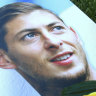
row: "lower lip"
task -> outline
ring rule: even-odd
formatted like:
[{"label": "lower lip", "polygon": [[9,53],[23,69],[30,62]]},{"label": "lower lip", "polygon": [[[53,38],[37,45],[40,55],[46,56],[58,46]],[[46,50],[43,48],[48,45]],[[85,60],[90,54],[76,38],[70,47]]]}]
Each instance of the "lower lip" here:
[{"label": "lower lip", "polygon": [[63,66],[67,66],[71,64],[72,64],[72,60],[71,57],[73,56],[69,57],[68,59],[60,61],[57,61],[51,62],[57,65]]}]

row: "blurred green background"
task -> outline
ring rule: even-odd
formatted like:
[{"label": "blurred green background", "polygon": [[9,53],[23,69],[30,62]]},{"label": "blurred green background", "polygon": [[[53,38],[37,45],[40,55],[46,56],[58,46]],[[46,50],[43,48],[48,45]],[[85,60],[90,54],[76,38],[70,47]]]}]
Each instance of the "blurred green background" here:
[{"label": "blurred green background", "polygon": [[96,0],[70,0],[78,7],[90,18],[96,23]]}]

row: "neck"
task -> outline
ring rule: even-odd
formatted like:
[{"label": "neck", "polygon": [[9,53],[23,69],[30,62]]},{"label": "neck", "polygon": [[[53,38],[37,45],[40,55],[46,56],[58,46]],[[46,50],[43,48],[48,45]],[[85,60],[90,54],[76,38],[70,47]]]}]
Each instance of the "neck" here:
[{"label": "neck", "polygon": [[[85,76],[80,77],[77,79],[69,79],[71,80],[65,79],[55,79],[57,78],[53,79],[44,79],[43,77],[39,78],[31,78],[33,77],[26,75],[28,74],[24,74],[22,71],[22,73],[20,72],[18,72],[22,74],[21,75],[36,89],[41,95],[42,96],[61,96],[61,94],[64,88],[74,84],[78,83],[82,81],[85,81]],[[35,76],[38,77],[40,76]]]},{"label": "neck", "polygon": [[[42,77],[40,78],[33,78],[30,76],[29,76],[23,72],[20,71],[21,70],[16,70],[20,72],[19,73],[33,86],[41,95],[42,96],[61,96],[61,94],[64,88],[69,86],[83,81],[96,80],[96,71],[92,70],[94,69],[90,67],[92,66],[89,66],[89,74],[85,75],[87,74],[85,74],[80,77],[73,79],[68,80],[70,79],[63,79],[65,78],[62,79],[58,78],[60,79],[54,78],[56,79],[47,79]],[[38,77],[40,76],[35,76]]]},{"label": "neck", "polygon": [[[64,87],[64,82],[62,81],[60,82],[59,80],[55,80],[57,81],[50,79],[52,80],[46,80],[43,78],[42,80],[38,78],[36,79],[37,78],[33,78],[29,76],[24,74],[23,76],[35,89],[39,92],[41,96],[61,96],[61,93],[64,88],[66,85]],[[44,80],[43,81],[43,79],[44,79]],[[62,85],[63,85],[63,86],[62,87]]]}]

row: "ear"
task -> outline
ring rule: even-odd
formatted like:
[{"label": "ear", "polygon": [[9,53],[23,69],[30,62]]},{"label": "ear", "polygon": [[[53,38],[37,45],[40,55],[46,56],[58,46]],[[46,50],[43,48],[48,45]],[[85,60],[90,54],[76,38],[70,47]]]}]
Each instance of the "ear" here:
[{"label": "ear", "polygon": [[16,66],[6,54],[3,50],[0,49],[0,68],[7,69],[15,69],[16,67]]},{"label": "ear", "polygon": [[78,36],[74,29],[71,27],[70,26],[70,30],[73,32],[74,32],[75,35],[78,40]]},{"label": "ear", "polygon": [[75,30],[71,27],[70,26],[70,31],[71,29],[72,33],[73,31],[77,39],[80,43],[82,46],[83,44],[82,39],[81,41],[78,35]]}]

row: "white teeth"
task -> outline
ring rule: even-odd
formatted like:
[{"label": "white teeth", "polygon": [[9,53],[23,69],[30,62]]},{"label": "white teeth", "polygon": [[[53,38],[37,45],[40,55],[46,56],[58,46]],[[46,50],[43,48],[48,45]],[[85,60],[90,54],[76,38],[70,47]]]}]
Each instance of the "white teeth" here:
[{"label": "white teeth", "polygon": [[63,56],[58,58],[54,59],[54,61],[58,61],[65,60],[71,56],[70,54],[67,54]]}]

